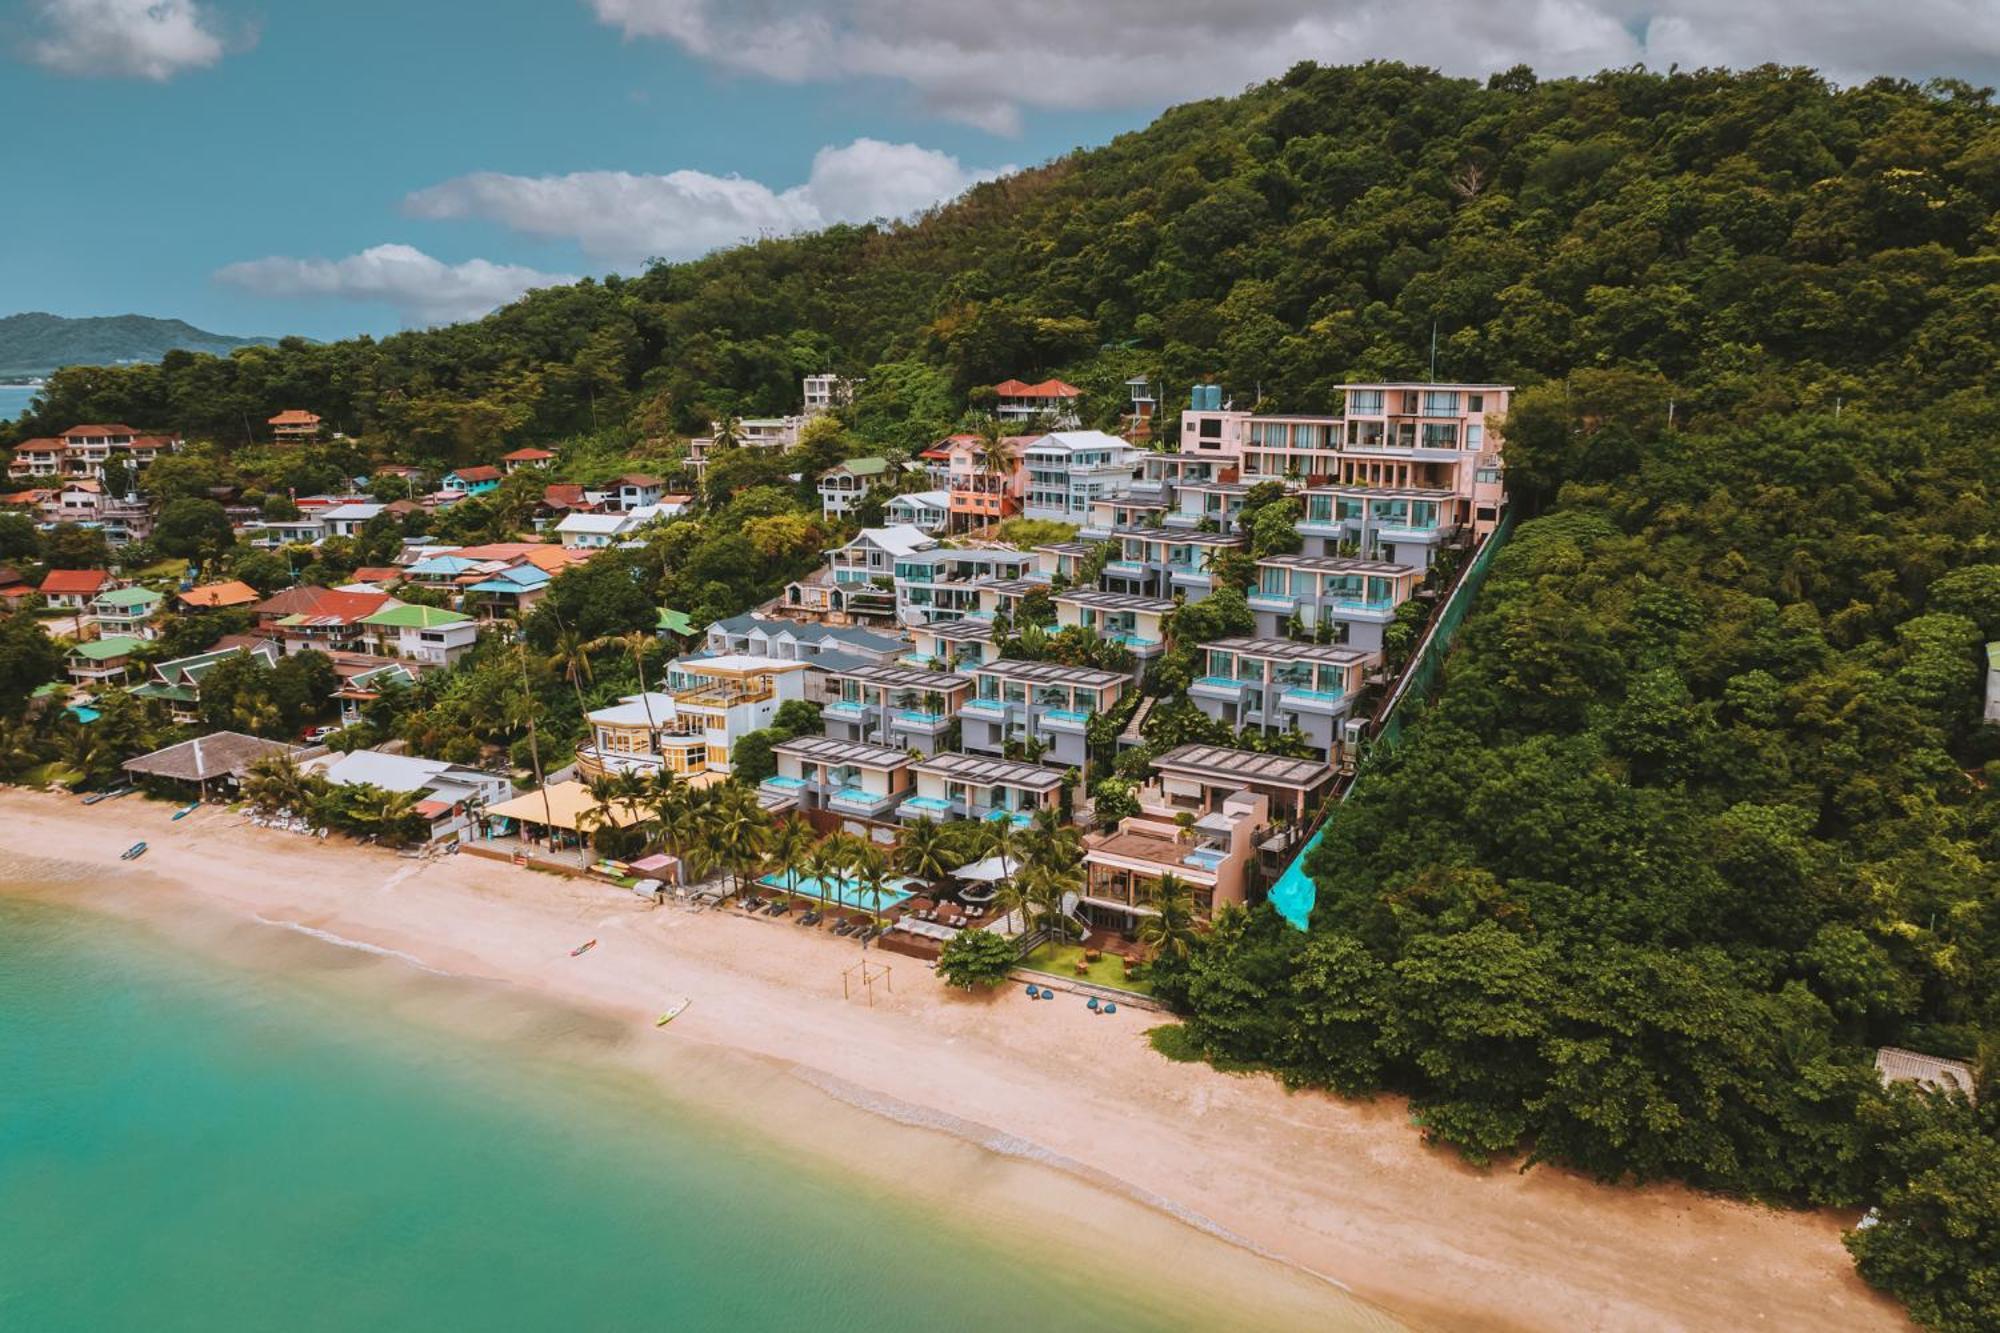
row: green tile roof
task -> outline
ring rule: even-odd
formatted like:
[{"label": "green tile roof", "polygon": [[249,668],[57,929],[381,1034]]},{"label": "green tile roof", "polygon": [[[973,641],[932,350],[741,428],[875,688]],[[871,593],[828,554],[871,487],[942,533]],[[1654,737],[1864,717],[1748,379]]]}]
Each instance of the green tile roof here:
[{"label": "green tile roof", "polygon": [[696,631],[688,613],[664,607],[659,613],[657,628],[682,636],[692,636]]},{"label": "green tile roof", "polygon": [[133,607],[155,603],[161,601],[161,594],[144,588],[128,587],[105,592],[93,599],[95,603],[114,606]]},{"label": "green tile roof", "polygon": [[445,609],[415,604],[407,604],[381,610],[363,618],[361,623],[381,627],[408,628],[431,628],[468,622],[473,618],[462,613]]},{"label": "green tile roof", "polygon": [[112,636],[77,645],[71,650],[73,655],[80,656],[92,661],[105,661],[116,657],[128,655],[143,646],[144,640],[128,636]]}]

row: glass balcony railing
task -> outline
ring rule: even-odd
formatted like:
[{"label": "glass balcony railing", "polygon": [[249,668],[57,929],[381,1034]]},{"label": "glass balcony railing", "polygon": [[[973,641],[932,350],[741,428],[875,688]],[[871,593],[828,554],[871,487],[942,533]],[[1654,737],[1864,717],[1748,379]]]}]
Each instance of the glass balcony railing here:
[{"label": "glass balcony railing", "polygon": [[871,711],[868,706],[860,702],[843,700],[830,703],[822,709],[825,715],[840,719],[851,720],[865,719]]},{"label": "glass balcony railing", "polygon": [[1194,679],[1193,687],[1221,691],[1235,692],[1243,688],[1246,683],[1229,676],[1207,675]]},{"label": "glass balcony railing", "polygon": [[1090,715],[1086,712],[1069,709],[1051,709],[1042,714],[1043,721],[1081,726],[1088,723]]}]

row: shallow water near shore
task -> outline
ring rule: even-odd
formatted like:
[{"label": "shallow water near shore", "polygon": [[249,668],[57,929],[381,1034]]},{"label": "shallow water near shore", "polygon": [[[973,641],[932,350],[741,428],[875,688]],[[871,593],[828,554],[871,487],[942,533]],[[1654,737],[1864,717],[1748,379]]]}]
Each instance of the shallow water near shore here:
[{"label": "shallow water near shore", "polygon": [[[801,1329],[1359,1327],[1393,1326],[1328,1285],[1232,1251],[1221,1242],[1064,1179],[1076,1206],[1050,1219],[1025,1204],[1049,1171],[918,1131],[882,1126],[779,1069],[718,1070],[692,1058],[666,1067],[708,1106],[682,1105],[637,1072],[627,1025],[490,984],[425,974],[401,962],[269,927],[230,927],[199,952],[144,925],[45,901],[0,897],[0,1325],[12,1328],[287,1329],[752,1327]],[[853,1173],[799,1150],[801,1116],[836,1159],[875,1145],[921,1176],[923,1189],[894,1189],[895,1168]],[[787,1118],[783,1136],[764,1132],[759,1114]]]}]

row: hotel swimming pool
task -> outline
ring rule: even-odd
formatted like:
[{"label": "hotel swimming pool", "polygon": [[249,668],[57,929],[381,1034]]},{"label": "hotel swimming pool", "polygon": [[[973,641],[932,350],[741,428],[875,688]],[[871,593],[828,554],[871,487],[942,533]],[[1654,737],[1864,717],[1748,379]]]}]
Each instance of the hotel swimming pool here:
[{"label": "hotel swimming pool", "polygon": [[[781,874],[765,874],[758,882],[767,887],[779,890],[793,889],[799,894],[816,899],[824,898],[846,907],[870,911],[877,910],[874,901],[859,889],[858,882],[846,876],[823,889],[817,879],[809,876],[798,876],[793,886],[788,884],[787,877]],[[914,896],[923,886],[919,880],[900,877],[885,881],[879,909],[884,910],[897,906]]]}]

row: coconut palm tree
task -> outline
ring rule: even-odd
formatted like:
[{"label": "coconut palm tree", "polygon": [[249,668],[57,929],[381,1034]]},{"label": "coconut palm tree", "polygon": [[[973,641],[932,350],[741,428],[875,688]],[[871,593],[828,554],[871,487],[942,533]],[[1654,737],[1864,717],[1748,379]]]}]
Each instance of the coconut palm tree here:
[{"label": "coconut palm tree", "polygon": [[1011,817],[990,818],[981,825],[980,847],[984,856],[1001,860],[1002,879],[1011,879],[1023,862],[1023,847],[1020,833],[1013,823]]},{"label": "coconut palm tree", "polygon": [[592,831],[615,825],[614,805],[623,797],[622,785],[617,777],[609,774],[600,774],[586,779],[585,784],[594,804],[578,814],[578,830],[580,845],[580,864],[588,864],[590,857],[590,838],[585,836],[586,827]]},{"label": "coconut palm tree", "polygon": [[816,845],[811,828],[802,818],[792,817],[778,822],[772,831],[768,853],[769,863],[785,875],[788,891],[795,894],[801,865]]},{"label": "coconut palm tree", "polygon": [[731,786],[719,789],[724,793],[714,801],[714,820],[711,834],[717,860],[730,874],[733,892],[741,892],[743,874],[756,866],[762,857],[770,835],[770,820],[749,789]]},{"label": "coconut palm tree", "polygon": [[890,891],[887,881],[890,869],[889,859],[879,847],[864,843],[854,853],[851,868],[859,894],[869,902],[871,913],[879,925],[881,920],[881,904]]},{"label": "coconut palm tree", "polygon": [[1138,936],[1153,958],[1169,957],[1182,962],[1188,957],[1196,937],[1193,895],[1188,885],[1177,876],[1169,873],[1161,876],[1154,886],[1153,903],[1155,914],[1146,917],[1139,923]]},{"label": "coconut palm tree", "polygon": [[1081,894],[1086,884],[1080,863],[1063,864],[1044,863],[1030,867],[1026,875],[1028,881],[1026,892],[1036,923],[1049,931],[1058,939],[1067,939],[1076,923],[1064,912],[1064,897],[1072,893]]},{"label": "coconut palm tree", "polygon": [[589,725],[581,686],[594,680],[590,655],[590,644],[575,631],[567,627],[560,627],[552,648],[545,660],[546,667],[559,672],[566,681],[571,684],[579,711],[579,719],[587,732]]},{"label": "coconut palm tree", "polygon": [[943,827],[929,818],[920,818],[902,830],[896,845],[896,866],[904,873],[920,879],[933,888],[947,876],[953,867],[953,858]]},{"label": "coconut palm tree", "polygon": [[823,839],[811,847],[804,857],[801,868],[808,879],[813,882],[823,911],[827,905],[830,888],[837,883],[845,868],[845,837],[836,834]]},{"label": "coconut palm tree", "polygon": [[742,432],[741,420],[733,413],[716,422],[712,440],[712,448],[718,451],[740,447]]},{"label": "coconut palm tree", "polygon": [[360,826],[369,829],[380,841],[400,843],[411,839],[418,819],[415,810],[418,799],[417,793],[408,791],[391,791],[363,783],[348,802],[349,818]]}]

